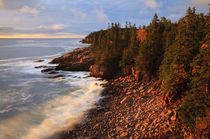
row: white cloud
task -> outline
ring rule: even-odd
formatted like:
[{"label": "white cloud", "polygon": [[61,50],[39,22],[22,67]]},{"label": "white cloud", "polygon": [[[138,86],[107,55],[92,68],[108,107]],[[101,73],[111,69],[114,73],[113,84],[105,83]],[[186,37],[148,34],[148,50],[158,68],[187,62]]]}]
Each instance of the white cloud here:
[{"label": "white cloud", "polygon": [[41,25],[37,27],[36,28],[36,29],[41,30],[56,30],[56,31],[64,29],[64,25],[62,24],[55,24],[53,25],[48,26],[46,25]]},{"label": "white cloud", "polygon": [[62,30],[64,27],[64,25],[60,24],[54,24],[56,25],[52,25],[52,29],[55,30]]},{"label": "white cloud", "polygon": [[162,3],[155,2],[157,1],[155,0],[141,0],[139,1],[145,4],[145,5],[151,8],[155,9],[162,6]]},{"label": "white cloud", "polygon": [[38,29],[42,29],[40,30],[44,29],[48,29],[49,27],[45,25],[41,25],[36,28]]},{"label": "white cloud", "polygon": [[192,6],[196,6],[197,8],[197,6],[201,7],[206,6],[204,7],[208,7],[208,4],[210,4],[210,1],[208,0],[187,0]]},{"label": "white cloud", "polygon": [[19,10],[20,12],[25,13],[30,13],[34,15],[35,15],[39,14],[40,11],[35,8],[32,8],[25,5],[24,7]]},{"label": "white cloud", "polygon": [[79,17],[79,18],[84,20],[85,18],[86,20],[87,15],[84,13],[80,11],[75,9],[71,9],[71,12],[75,15],[73,16]]},{"label": "white cloud", "polygon": [[4,3],[3,5],[3,0],[0,0],[0,7],[3,7]]},{"label": "white cloud", "polygon": [[95,10],[94,14],[95,14],[97,20],[101,22],[110,22],[110,21],[107,16],[104,12],[105,11],[99,10]]}]

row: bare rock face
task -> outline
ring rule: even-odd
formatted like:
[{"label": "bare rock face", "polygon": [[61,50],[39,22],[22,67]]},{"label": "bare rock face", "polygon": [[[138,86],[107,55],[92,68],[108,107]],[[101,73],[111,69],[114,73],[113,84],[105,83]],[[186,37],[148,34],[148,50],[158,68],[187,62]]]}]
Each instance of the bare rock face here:
[{"label": "bare rock face", "polygon": [[112,73],[108,68],[107,66],[103,65],[93,65],[91,66],[90,67],[90,76],[98,77],[107,78],[111,78],[112,74]]},{"label": "bare rock face", "polygon": [[49,63],[54,64],[58,64],[58,66],[56,66],[56,70],[60,70],[75,71],[89,71],[90,66],[94,64],[95,57],[91,54],[89,46],[84,48],[78,48],[69,53],[66,54],[58,58],[56,58]]}]

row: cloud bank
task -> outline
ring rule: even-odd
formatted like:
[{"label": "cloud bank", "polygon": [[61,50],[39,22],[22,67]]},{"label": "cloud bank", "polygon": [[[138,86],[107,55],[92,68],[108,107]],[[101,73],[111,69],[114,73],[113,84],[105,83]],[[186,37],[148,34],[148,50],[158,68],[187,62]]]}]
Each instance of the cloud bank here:
[{"label": "cloud bank", "polygon": [[32,34],[36,37],[37,35],[44,34],[48,35],[49,37],[54,36],[60,37],[61,36],[67,36],[75,34],[83,36],[91,32],[96,31],[102,29],[106,29],[108,22],[120,22],[123,26],[126,21],[130,21],[138,26],[139,25],[148,25],[153,17],[154,13],[157,13],[159,17],[164,16],[173,20],[171,21],[175,21],[179,18],[185,15],[186,9],[190,6],[196,6],[199,11],[206,13],[208,12],[208,6],[209,0],[142,0],[131,0],[133,1],[123,0],[79,0],[74,1],[72,0],[0,0],[0,37],[11,35],[19,35],[26,36],[26,34],[32,36]]}]

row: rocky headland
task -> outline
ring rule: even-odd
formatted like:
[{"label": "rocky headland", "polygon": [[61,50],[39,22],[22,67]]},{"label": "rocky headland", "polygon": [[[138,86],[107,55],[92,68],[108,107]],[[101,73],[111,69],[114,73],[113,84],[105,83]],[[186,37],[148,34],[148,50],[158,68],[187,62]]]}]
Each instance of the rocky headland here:
[{"label": "rocky headland", "polygon": [[89,46],[84,48],[78,48],[73,50],[72,52],[65,54],[62,56],[58,58],[53,59],[50,63],[53,64],[59,64],[56,66],[56,70],[60,70],[75,71],[89,71],[90,66],[94,64],[94,62],[95,58],[93,54],[91,54]]},{"label": "rocky headland", "polygon": [[109,68],[108,70],[107,67],[103,65],[95,65],[95,56],[91,53],[90,48],[91,47],[86,47],[82,48],[77,48],[73,50],[73,51],[63,55],[63,56],[54,59],[49,63],[52,64],[58,64],[54,67],[55,66],[39,66],[34,68],[45,68],[40,72],[45,73],[52,74],[59,70],[70,71],[90,71],[90,76],[97,77],[105,78],[106,79],[111,78],[113,73],[112,72]]}]

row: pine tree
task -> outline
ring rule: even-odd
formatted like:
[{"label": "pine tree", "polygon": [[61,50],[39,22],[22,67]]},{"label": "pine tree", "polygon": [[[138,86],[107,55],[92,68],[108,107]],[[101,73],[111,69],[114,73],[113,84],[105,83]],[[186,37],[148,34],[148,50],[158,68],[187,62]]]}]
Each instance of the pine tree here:
[{"label": "pine tree", "polygon": [[[173,90],[174,92],[174,97],[178,97],[183,94],[180,92],[184,92],[184,90],[188,89],[187,83],[188,84],[190,80],[189,78],[191,69],[190,64],[195,55],[198,53],[199,47],[199,30],[198,32],[199,26],[198,21],[198,17],[195,12],[195,9],[188,8],[187,12],[185,17],[181,18],[178,23],[176,38],[176,44],[172,46],[175,48],[169,48],[167,53],[170,54],[164,58],[163,65],[160,70],[162,71],[161,76],[164,82],[164,86],[166,90]],[[171,64],[167,63],[167,59],[172,53],[172,61],[170,60]],[[170,69],[168,73],[171,77],[167,77],[167,75],[164,70],[166,70],[166,68]],[[174,52],[170,51],[173,50]]]},{"label": "pine tree", "polygon": [[141,43],[140,49],[138,57],[136,61],[136,68],[142,72],[144,74],[146,74],[146,76],[152,77],[157,75],[157,72],[161,63],[163,55],[163,47],[161,39],[162,35],[162,32],[160,27],[159,20],[157,14],[155,14],[152,21],[146,30],[147,32],[147,37],[145,41]]},{"label": "pine tree", "polygon": [[192,63],[191,65],[193,69],[192,71],[192,75],[190,84],[189,84],[191,89],[190,90],[189,94],[185,97],[184,101],[178,110],[181,118],[186,127],[190,127],[191,132],[202,132],[200,131],[202,128],[202,124],[204,124],[208,123],[208,116],[210,104],[209,81],[210,83],[210,64],[209,60],[210,50],[208,45],[204,44],[200,49],[200,53],[194,58]]}]

